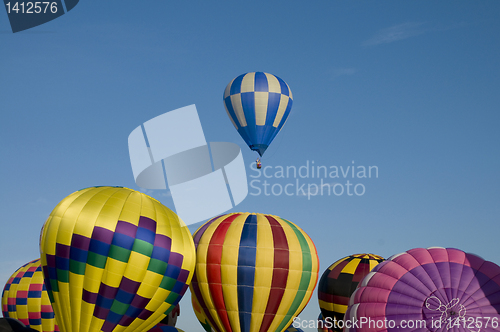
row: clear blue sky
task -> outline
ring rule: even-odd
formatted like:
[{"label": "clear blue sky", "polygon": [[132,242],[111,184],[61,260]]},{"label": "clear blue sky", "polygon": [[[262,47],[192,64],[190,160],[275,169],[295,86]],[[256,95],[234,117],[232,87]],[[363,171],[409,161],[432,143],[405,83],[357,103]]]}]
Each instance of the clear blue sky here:
[{"label": "clear blue sky", "polygon": [[[191,104],[197,106],[207,141],[228,141],[241,145],[249,177],[257,174],[249,168],[255,157],[234,129],[223,108],[222,95],[225,87],[232,78],[249,71],[266,71],[287,81],[295,98],[289,121],[263,157],[264,166],[301,166],[313,163],[317,166],[378,166],[378,179],[323,179],[330,184],[361,183],[365,188],[365,195],[317,196],[256,195],[251,187],[249,196],[233,210],[275,214],[295,222],[309,234],[318,248],[321,272],[339,258],[355,253],[370,252],[386,257],[416,247],[442,246],[459,248],[500,264],[499,236],[500,102],[500,1],[354,1],[320,0],[316,1],[257,1],[249,2],[181,1],[83,1],[68,14],[41,26],[13,35],[4,10],[0,10],[1,195],[0,284],[4,284],[17,267],[39,256],[38,246],[39,230],[52,209],[63,197],[82,188],[99,185],[118,185],[136,189],[128,157],[127,137],[134,128],[159,114]],[[188,294],[181,302],[181,314],[177,326],[187,331],[203,331],[194,318]],[[315,319],[319,312],[316,292],[300,318]],[[173,210],[173,202],[164,190],[148,192]],[[281,179],[272,178],[267,182],[279,186],[297,182],[295,178]],[[298,179],[304,183],[320,183],[320,179]]]}]

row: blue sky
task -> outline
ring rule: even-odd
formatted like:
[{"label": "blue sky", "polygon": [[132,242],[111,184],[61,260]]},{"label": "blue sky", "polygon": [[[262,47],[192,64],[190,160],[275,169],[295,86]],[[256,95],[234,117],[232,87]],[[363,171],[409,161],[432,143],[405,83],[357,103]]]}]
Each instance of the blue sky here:
[{"label": "blue sky", "polygon": [[[250,182],[258,174],[249,167],[257,156],[247,148],[227,117],[222,101],[223,89],[233,78],[245,72],[262,71],[275,74],[287,82],[294,95],[294,106],[286,125],[263,157],[264,167],[316,165],[321,166],[378,166],[378,177],[369,179],[323,179],[332,183],[362,183],[366,192],[360,196],[251,195],[232,210],[275,214],[295,222],[309,234],[317,246],[321,266],[320,273],[339,258],[355,253],[370,252],[386,257],[416,247],[442,246],[459,248],[500,264],[498,245],[500,162],[499,146],[500,26],[498,1],[465,2],[447,1],[317,1],[189,2],[157,1],[145,4],[136,2],[83,1],[69,13],[42,26],[12,34],[5,11],[0,10],[0,74],[2,178],[1,207],[3,218],[0,236],[0,285],[21,265],[39,256],[38,245],[39,230],[52,209],[64,197],[81,188],[98,185],[117,185],[137,189],[132,175],[126,139],[134,128],[159,114],[196,103],[207,141],[228,141],[241,145]],[[181,314],[177,326],[187,331],[200,331],[187,297],[181,301]],[[315,319],[319,311],[316,293],[300,318]],[[173,210],[173,203],[167,192],[148,191]],[[283,186],[298,179],[268,179],[269,183]],[[320,179],[308,179],[304,183],[319,183]]]}]

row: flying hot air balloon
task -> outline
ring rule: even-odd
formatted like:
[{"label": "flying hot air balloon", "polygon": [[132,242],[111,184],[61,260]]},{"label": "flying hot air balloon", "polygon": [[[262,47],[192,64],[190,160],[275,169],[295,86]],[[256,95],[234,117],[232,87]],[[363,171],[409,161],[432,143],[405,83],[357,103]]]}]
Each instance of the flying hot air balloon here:
[{"label": "flying hot air balloon", "polygon": [[29,328],[42,332],[50,332],[59,331],[49,297],[44,282],[44,278],[39,258],[24,265],[14,272],[5,285],[2,296],[2,311],[4,317],[13,318],[20,321]]},{"label": "flying hot air balloon", "polygon": [[[475,255],[451,248],[417,248],[394,256],[376,266],[361,282],[358,289],[352,294],[345,318],[350,321],[358,320],[357,326],[352,326],[345,331],[410,331],[486,332],[499,331],[500,309],[500,267]],[[362,318],[367,324],[361,324]]]},{"label": "flying hot air balloon", "polygon": [[[252,151],[256,151],[262,157],[268,147],[282,128],[288,118],[293,102],[293,97],[289,86],[280,78],[272,74],[261,72],[250,72],[239,76],[233,79],[227,86],[224,93],[224,103],[227,113],[238,132]],[[258,159],[256,164],[260,164],[260,159]]]},{"label": "flying hot air balloon", "polygon": [[334,322],[343,320],[348,305],[349,299],[361,280],[378,264],[385,259],[380,256],[372,254],[355,254],[343,258],[337,261],[325,270],[318,284],[318,297],[320,307],[323,317],[328,318],[334,325],[331,329],[335,331],[343,330]]},{"label": "flying hot air balloon", "polygon": [[146,331],[162,320],[178,303],[192,279],[195,261],[194,243],[189,230],[176,214],[156,200],[142,193],[123,187],[94,187],[81,190],[70,195],[61,201],[51,213],[42,230],[40,249],[45,282],[61,332],[116,331]]},{"label": "flying hot air balloon", "polygon": [[197,253],[197,262],[194,276],[190,288],[214,331],[219,332],[243,332],[258,331],[283,332],[308,303],[317,282],[319,264],[316,250],[312,241],[306,233],[293,223],[276,216],[253,213],[231,213],[214,218],[203,225],[193,235]]}]

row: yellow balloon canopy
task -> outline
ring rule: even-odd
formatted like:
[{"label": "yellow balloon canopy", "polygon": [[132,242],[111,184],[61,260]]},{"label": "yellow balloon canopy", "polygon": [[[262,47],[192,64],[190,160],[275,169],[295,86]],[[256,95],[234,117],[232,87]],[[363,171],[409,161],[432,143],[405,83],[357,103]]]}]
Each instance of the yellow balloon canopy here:
[{"label": "yellow balloon canopy", "polygon": [[195,262],[195,251],[192,237],[188,229],[176,214],[156,200],[142,193],[123,187],[92,187],[75,192],[61,201],[51,213],[42,230],[40,247],[43,270],[46,285],[61,332],[114,331],[125,331],[148,330],[161,320],[175,307],[186,290],[192,278]]},{"label": "yellow balloon canopy", "polygon": [[197,258],[195,274],[190,289],[215,332],[283,332],[292,322],[293,318],[299,314],[309,301],[317,282],[319,264],[316,249],[312,241],[304,231],[291,222],[276,216],[252,213],[231,213],[214,218],[199,228],[194,235]]}]

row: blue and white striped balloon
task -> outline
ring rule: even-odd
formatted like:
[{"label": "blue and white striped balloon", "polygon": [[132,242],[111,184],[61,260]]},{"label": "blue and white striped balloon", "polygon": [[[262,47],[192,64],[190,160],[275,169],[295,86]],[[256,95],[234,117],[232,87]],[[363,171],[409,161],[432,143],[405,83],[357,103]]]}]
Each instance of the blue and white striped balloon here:
[{"label": "blue and white striped balloon", "polygon": [[261,157],[285,123],[292,107],[293,97],[290,88],[283,80],[276,76],[268,73],[260,72],[251,72],[239,76],[232,80],[227,86],[224,93],[224,102],[226,110],[233,124],[241,136],[252,150],[257,151]]}]

